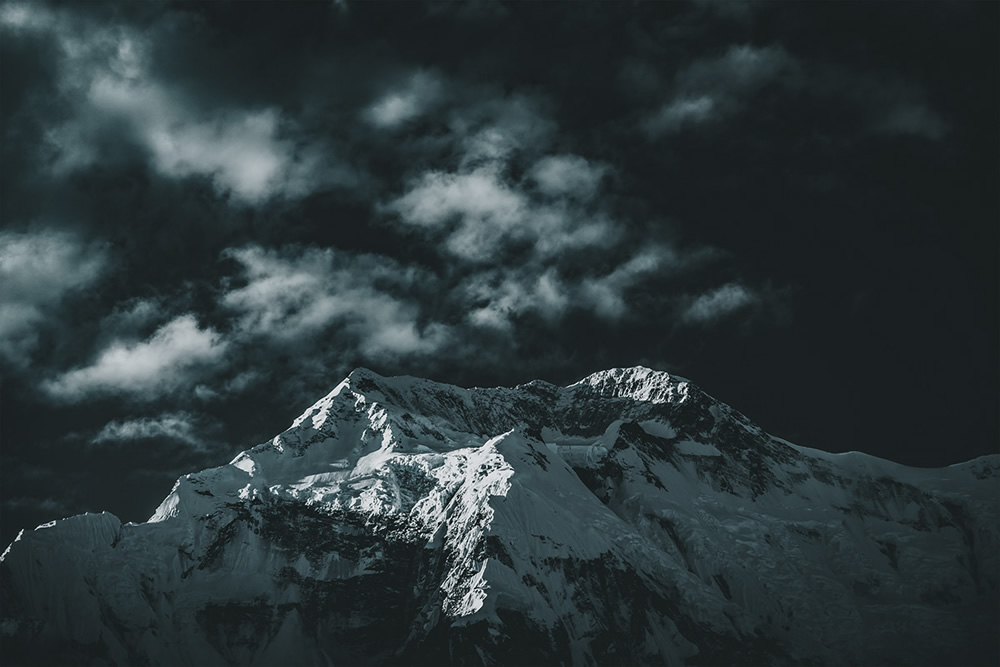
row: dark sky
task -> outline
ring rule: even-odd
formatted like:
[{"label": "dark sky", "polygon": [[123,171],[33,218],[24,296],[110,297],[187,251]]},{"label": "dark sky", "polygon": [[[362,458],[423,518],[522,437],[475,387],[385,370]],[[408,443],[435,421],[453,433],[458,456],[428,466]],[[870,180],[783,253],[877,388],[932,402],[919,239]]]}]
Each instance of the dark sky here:
[{"label": "dark sky", "polygon": [[59,515],[107,509],[127,520],[145,520],[179,474],[224,463],[237,452],[272,437],[356,366],[468,385],[514,384],[537,378],[567,384],[601,368],[642,364],[686,376],[774,433],[804,445],[836,451],[859,450],[919,467],[946,465],[998,450],[1000,6],[997,2],[759,3],[227,3],[40,3],[0,3],[0,316],[2,539]]}]

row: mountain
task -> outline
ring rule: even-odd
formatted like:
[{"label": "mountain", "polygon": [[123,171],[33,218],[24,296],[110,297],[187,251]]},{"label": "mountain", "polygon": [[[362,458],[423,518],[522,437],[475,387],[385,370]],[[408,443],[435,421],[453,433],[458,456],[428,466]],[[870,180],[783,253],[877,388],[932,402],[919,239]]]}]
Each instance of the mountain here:
[{"label": "mountain", "polygon": [[743,415],[681,378],[645,368],[604,370],[565,388],[538,381],[512,388],[466,389],[410,377],[386,378],[359,368],[272,440],[242,452],[228,464],[181,477],[147,523],[121,523],[113,514],[82,514],[21,532],[0,561],[3,663],[220,665],[371,664],[968,664],[997,662],[998,578],[1000,571],[1000,455],[939,469],[914,469],[859,453],[833,454],[801,447],[769,435]]}]

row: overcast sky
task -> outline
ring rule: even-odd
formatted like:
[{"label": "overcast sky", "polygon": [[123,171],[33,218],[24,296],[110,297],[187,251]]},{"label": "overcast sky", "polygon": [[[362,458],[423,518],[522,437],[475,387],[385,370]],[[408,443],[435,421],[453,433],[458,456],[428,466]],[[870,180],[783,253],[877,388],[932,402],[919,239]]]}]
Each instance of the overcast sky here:
[{"label": "overcast sky", "polygon": [[0,3],[0,223],[0,451],[3,542],[36,523],[79,512],[107,509],[127,520],[145,520],[179,474],[227,462],[235,453],[275,435],[356,366],[469,385],[514,384],[540,378],[564,385],[602,368],[640,364],[681,374],[783,438],[832,451],[859,450],[913,465],[945,465],[998,450],[998,292],[1000,3],[739,3],[703,1],[688,3],[129,3]]}]

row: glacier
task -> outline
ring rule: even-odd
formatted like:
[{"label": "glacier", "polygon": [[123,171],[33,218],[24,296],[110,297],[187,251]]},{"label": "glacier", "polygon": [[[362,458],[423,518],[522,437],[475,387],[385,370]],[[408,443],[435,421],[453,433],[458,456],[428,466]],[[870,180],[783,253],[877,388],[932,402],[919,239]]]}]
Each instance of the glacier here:
[{"label": "glacier", "polygon": [[642,367],[603,370],[565,388],[537,380],[517,387],[467,389],[412,377],[386,377],[358,368],[275,438],[238,454],[229,464],[182,476],[146,523],[123,523],[111,513],[77,515],[21,532],[0,557],[0,655],[4,664],[203,665],[467,664],[623,665],[810,664],[995,664],[1000,658],[996,629],[1000,626],[1000,454],[939,469],[915,469],[857,452],[834,454],[803,447],[766,433],[751,420],[683,378]]}]

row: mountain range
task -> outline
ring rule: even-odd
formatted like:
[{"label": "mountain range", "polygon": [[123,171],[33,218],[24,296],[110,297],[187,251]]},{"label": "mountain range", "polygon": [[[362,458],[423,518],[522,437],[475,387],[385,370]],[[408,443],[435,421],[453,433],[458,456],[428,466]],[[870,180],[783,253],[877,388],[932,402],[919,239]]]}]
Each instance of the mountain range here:
[{"label": "mountain range", "polygon": [[0,564],[0,649],[4,664],[319,665],[391,664],[698,665],[735,664],[996,664],[1000,657],[1000,454],[938,469],[915,469],[857,452],[834,454],[796,445],[766,433],[747,417],[678,376],[639,367],[601,371],[565,388],[538,380],[512,388],[463,388],[410,377],[386,377],[358,368],[272,440],[243,451],[227,464],[182,476],[146,523],[123,523],[110,513],[77,515],[21,532],[4,552]]}]

